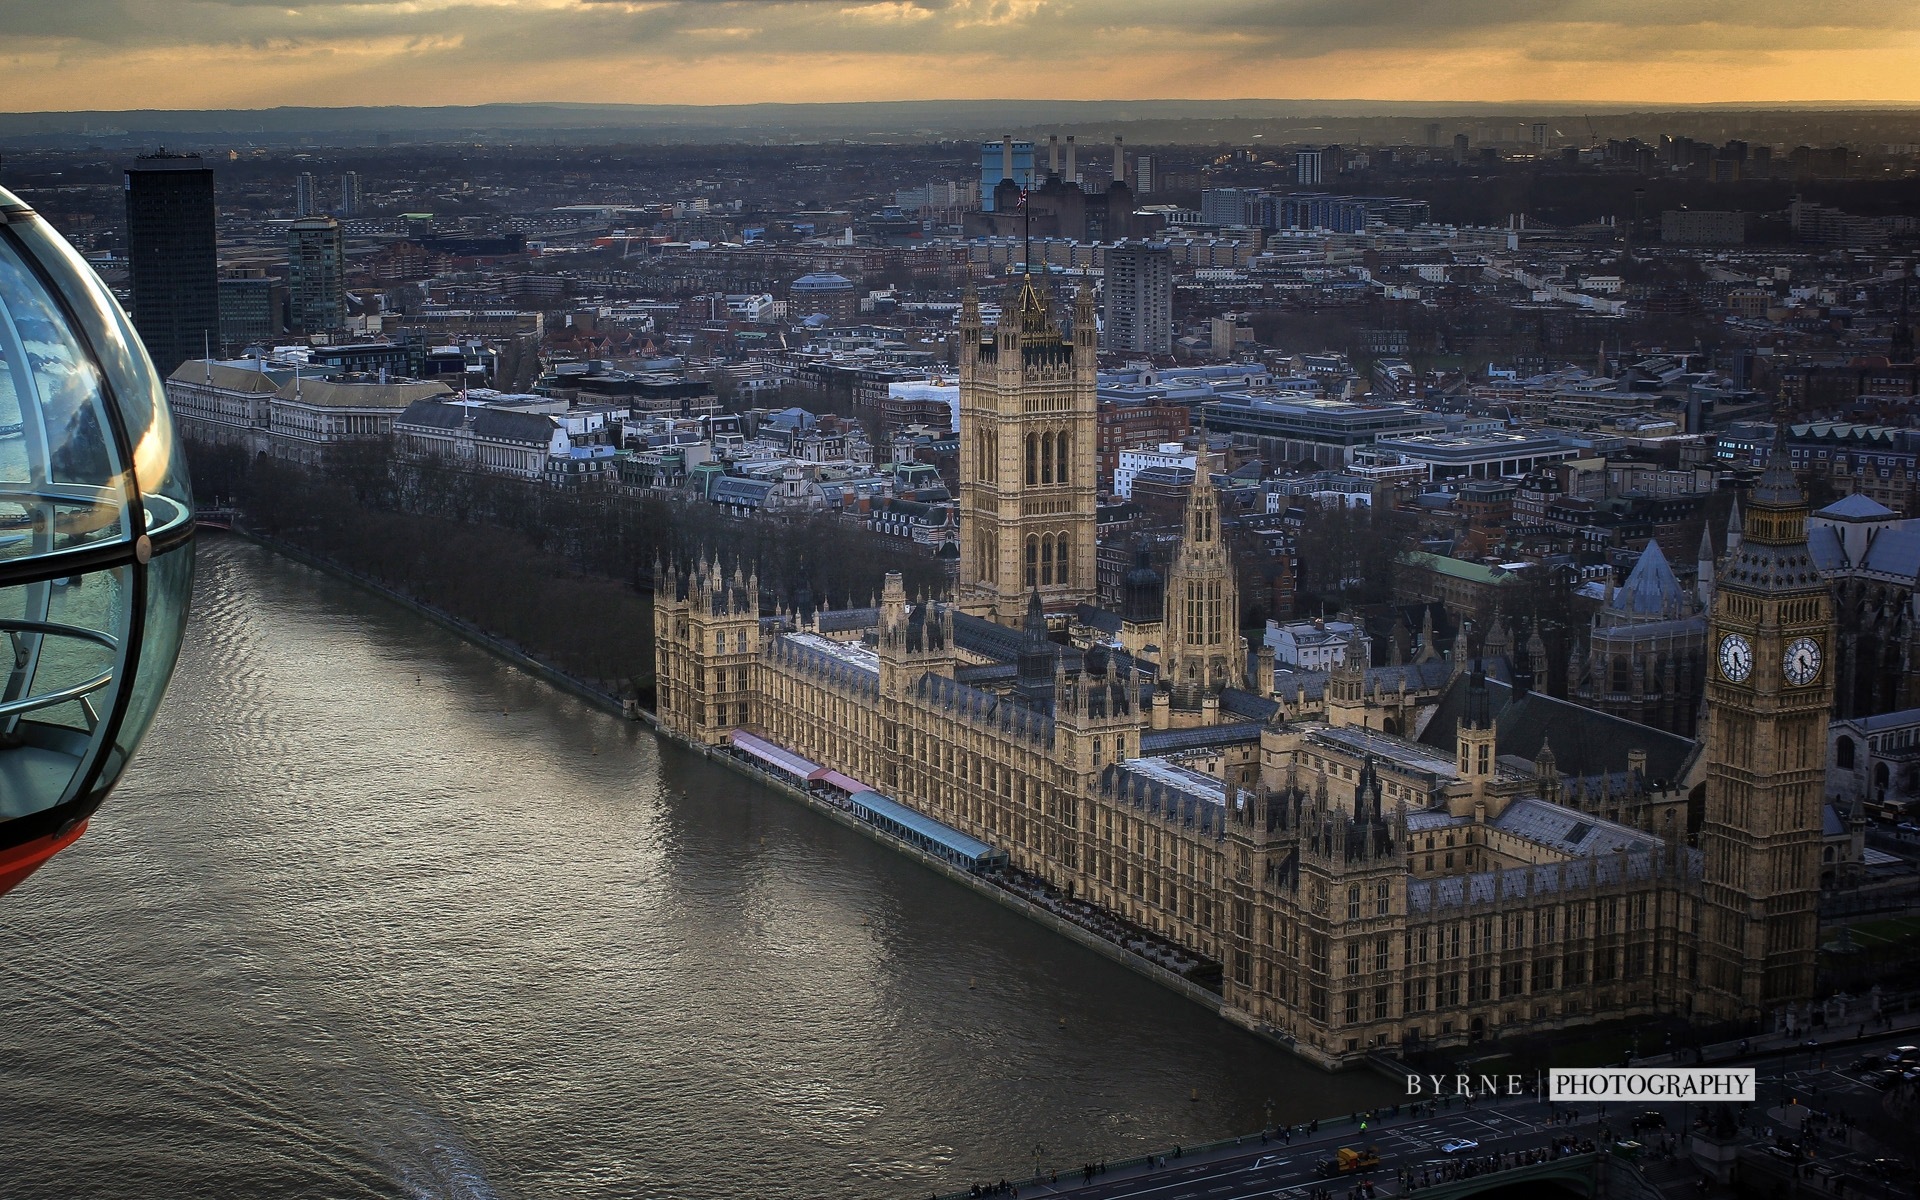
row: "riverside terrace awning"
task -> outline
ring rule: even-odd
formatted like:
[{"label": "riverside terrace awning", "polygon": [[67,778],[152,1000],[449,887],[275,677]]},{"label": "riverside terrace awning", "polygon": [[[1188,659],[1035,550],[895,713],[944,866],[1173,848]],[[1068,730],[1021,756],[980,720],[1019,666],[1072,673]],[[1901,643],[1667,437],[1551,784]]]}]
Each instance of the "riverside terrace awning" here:
[{"label": "riverside terrace awning", "polygon": [[870,787],[862,782],[835,770],[829,770],[819,777],[819,781],[831,785],[852,795],[857,793],[871,791]]},{"label": "riverside terrace awning", "polygon": [[775,744],[748,733],[735,730],[728,735],[734,747],[768,765],[808,782],[820,779],[829,773],[827,769]]},{"label": "riverside terrace awning", "polygon": [[851,797],[850,804],[855,814],[869,823],[932,855],[969,871],[978,871],[1006,863],[1008,855],[978,840],[956,831],[889,798],[871,791],[861,791]]}]

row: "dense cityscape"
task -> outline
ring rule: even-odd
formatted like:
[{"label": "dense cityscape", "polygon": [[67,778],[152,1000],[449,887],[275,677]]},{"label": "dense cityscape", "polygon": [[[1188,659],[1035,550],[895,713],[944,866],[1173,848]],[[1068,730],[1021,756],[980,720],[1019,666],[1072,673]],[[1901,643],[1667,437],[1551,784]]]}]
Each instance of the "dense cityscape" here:
[{"label": "dense cityscape", "polygon": [[[178,122],[163,131],[43,115],[0,122],[0,187],[74,247],[132,319],[181,440],[204,555],[232,578],[242,544],[331,575],[473,642],[584,704],[568,722],[632,725],[730,790],[751,791],[862,837],[1199,1007],[1279,1061],[1392,1083],[1335,1111],[1258,1109],[1201,1150],[1146,1129],[1110,1144],[1049,1133],[957,1156],[985,1185],[918,1164],[860,1175],[846,1194],[1136,1194],[1253,1195],[1912,1196],[1919,1083],[1920,895],[1920,125],[1910,110],[1427,111],[1014,120],[958,105],[933,134],[923,113],[849,124],[631,137],[597,123],[451,128],[393,109],[358,127]],[[1757,1105],[1548,1106],[1540,1074],[1556,1066],[1755,1066]],[[1529,1085],[1480,1097],[1481,1116],[1398,1081],[1501,1077]],[[25,677],[56,602],[12,633]]]}]

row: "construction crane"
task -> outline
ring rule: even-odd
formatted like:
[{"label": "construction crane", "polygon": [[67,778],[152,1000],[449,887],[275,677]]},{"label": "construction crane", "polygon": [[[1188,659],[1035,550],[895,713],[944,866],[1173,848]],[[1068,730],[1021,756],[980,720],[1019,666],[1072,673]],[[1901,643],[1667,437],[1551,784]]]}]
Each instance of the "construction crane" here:
[{"label": "construction crane", "polygon": [[1590,139],[1590,148],[1597,147],[1598,143],[1597,134],[1590,116],[1583,114],[1589,129]]}]

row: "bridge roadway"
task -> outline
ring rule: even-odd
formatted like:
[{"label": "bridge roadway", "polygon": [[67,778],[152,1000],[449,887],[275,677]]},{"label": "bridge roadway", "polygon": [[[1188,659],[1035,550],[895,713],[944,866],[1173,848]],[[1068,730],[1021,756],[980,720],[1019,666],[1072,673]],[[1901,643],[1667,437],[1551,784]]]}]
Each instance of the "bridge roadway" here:
[{"label": "bridge roadway", "polygon": [[[1290,1142],[1276,1137],[1263,1143],[1258,1134],[1194,1155],[1163,1154],[1158,1163],[1108,1172],[1086,1182],[1082,1172],[1060,1172],[1059,1182],[1021,1183],[1020,1196],[1063,1196],[1083,1200],[1245,1200],[1306,1197],[1314,1187],[1332,1188],[1331,1195],[1343,1198],[1358,1180],[1372,1180],[1378,1196],[1406,1195],[1398,1180],[1401,1168],[1425,1169],[1433,1176],[1449,1162],[1544,1149],[1557,1137],[1598,1138],[1601,1115],[1590,1105],[1577,1114],[1577,1124],[1556,1123],[1548,1104],[1529,1097],[1476,1099],[1470,1107],[1458,1098],[1432,1116],[1403,1114],[1369,1121],[1364,1132],[1348,1117],[1322,1122],[1318,1133],[1295,1133]],[[1546,1176],[1592,1175],[1592,1155],[1575,1155],[1567,1160],[1504,1170],[1450,1184],[1414,1188],[1412,1194],[1445,1200],[1509,1183],[1534,1182],[1547,1197]],[[1376,1147],[1383,1165],[1372,1171],[1327,1179],[1318,1170],[1340,1147]],[[1439,1144],[1455,1137],[1478,1141],[1478,1148],[1456,1157],[1443,1154]],[[1677,1128],[1681,1106],[1671,1104],[1670,1126]],[[1614,1104],[1613,1121],[1624,1124],[1625,1114]],[[1556,1105],[1564,1121],[1569,1105]],[[1571,1194],[1589,1195],[1583,1186]]]}]

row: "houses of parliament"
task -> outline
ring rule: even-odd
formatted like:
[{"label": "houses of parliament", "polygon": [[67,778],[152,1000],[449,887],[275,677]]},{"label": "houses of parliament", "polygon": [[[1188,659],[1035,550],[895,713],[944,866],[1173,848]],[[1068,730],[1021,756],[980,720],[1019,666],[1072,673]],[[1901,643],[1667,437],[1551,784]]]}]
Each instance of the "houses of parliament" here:
[{"label": "houses of parliament", "polygon": [[659,722],[681,738],[715,747],[746,736],[802,757],[1006,854],[1010,866],[1221,965],[1223,1014],[1287,1040],[1304,1058],[1335,1068],[1377,1049],[1445,1045],[1663,1013],[1705,1022],[1764,1023],[1813,998],[1823,811],[1824,728],[1833,693],[1831,605],[1807,546],[1807,504],[1780,452],[1749,494],[1743,539],[1717,562],[1709,619],[1708,699],[1698,741],[1566,702],[1536,690],[1533,649],[1456,640],[1451,655],[1375,668],[1356,650],[1319,693],[1275,694],[1271,657],[1249,654],[1239,632],[1239,601],[1205,454],[1185,500],[1185,537],[1164,579],[1143,564],[1127,582],[1127,612],[1095,609],[1094,319],[1084,292],[1064,332],[1047,297],[1028,282],[985,330],[971,294],[961,316],[961,560],[951,597],[910,597],[893,574],[875,608],[763,612],[751,565],[664,570],[656,607]]}]

